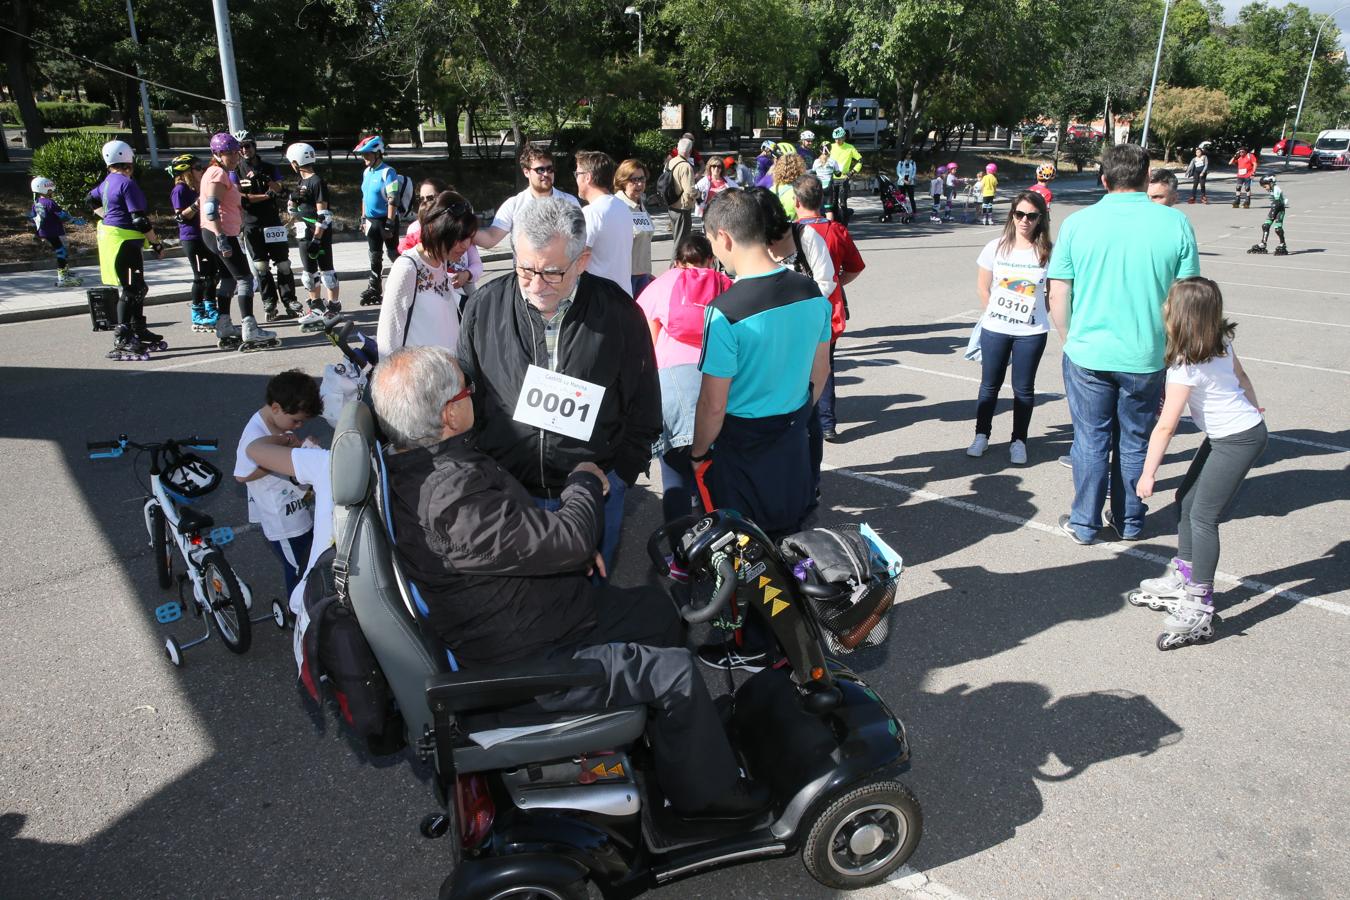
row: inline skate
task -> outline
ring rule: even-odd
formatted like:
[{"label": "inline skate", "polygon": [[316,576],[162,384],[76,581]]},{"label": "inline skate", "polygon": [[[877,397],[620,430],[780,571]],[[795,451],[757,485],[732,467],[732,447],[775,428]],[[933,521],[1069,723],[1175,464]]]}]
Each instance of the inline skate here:
[{"label": "inline skate", "polygon": [[1190,583],[1191,563],[1174,557],[1169,563],[1165,574],[1160,577],[1142,580],[1138,588],[1128,593],[1126,599],[1132,606],[1139,607],[1146,606],[1154,611],[1173,610],[1177,602],[1185,598],[1187,587]]},{"label": "inline skate", "polygon": [[298,321],[301,333],[313,333],[323,331],[340,321],[340,304],[335,302],[325,306],[321,301],[312,306]]},{"label": "inline skate", "polygon": [[168,345],[161,335],[150,331],[146,324],[146,318],[142,315],[137,315],[133,321],[133,329],[137,338],[145,347],[146,351],[163,351],[168,349]]},{"label": "inline skate", "polygon": [[137,337],[134,329],[131,325],[119,324],[114,328],[114,342],[113,349],[106,354],[106,358],[119,361],[147,361],[150,357],[145,347]]},{"label": "inline skate", "polygon": [[1268,253],[1266,243],[1262,242],[1254,245],[1247,251],[1250,254],[1259,254],[1263,255]]},{"label": "inline skate", "polygon": [[222,313],[217,316],[214,328],[220,350],[235,350],[240,347],[242,336],[240,327],[233,324],[229,313]]},{"label": "inline skate", "polygon": [[55,288],[79,287],[83,285],[84,281],[82,277],[72,275],[68,268],[58,268],[57,277],[54,283]]},{"label": "inline skate", "polygon": [[1214,626],[1220,622],[1214,611],[1212,584],[1191,584],[1187,588],[1185,597],[1177,602],[1164,624],[1164,632],[1157,637],[1156,645],[1160,652],[1191,644],[1207,642],[1213,639],[1215,632]]},{"label": "inline skate", "polygon": [[191,305],[191,315],[192,331],[202,333],[214,333],[217,316],[216,305],[211,301],[194,301]]},{"label": "inline skate", "polygon": [[274,348],[281,346],[281,341],[275,332],[261,328],[253,316],[244,316],[241,325],[241,339],[237,349],[241,352],[254,352]]},{"label": "inline skate", "polygon": [[362,306],[376,306],[380,305],[382,298],[381,290],[374,285],[370,285],[361,293],[359,303]]},{"label": "inline skate", "polygon": [[1281,244],[1277,246],[1273,252],[1273,254],[1278,256],[1289,255],[1289,251],[1286,244],[1281,243]]}]

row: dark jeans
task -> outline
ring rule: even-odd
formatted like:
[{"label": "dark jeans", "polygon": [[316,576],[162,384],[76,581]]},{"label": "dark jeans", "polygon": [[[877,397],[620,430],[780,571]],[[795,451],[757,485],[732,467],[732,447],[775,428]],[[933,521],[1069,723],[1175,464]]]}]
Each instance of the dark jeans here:
[{"label": "dark jeans", "polygon": [[654,592],[604,589],[596,593],[597,625],[576,647],[559,649],[575,658],[599,660],[608,675],[607,683],[597,688],[577,688],[538,700],[539,705],[550,710],[579,710],[640,705],[648,707],[647,730],[662,791],[679,812],[696,813],[732,793],[739,779],[739,766],[710,695],[689,651],[684,646],[684,627],[669,597]]},{"label": "dark jeans", "polygon": [[1063,375],[1073,428],[1072,458],[1075,492],[1069,523],[1080,538],[1090,540],[1101,525],[1101,514],[1109,481],[1112,518],[1124,536],[1136,536],[1142,527],[1147,508],[1135,492],[1146,454],[1149,434],[1158,417],[1158,403],[1164,383],[1165,369],[1143,374],[1088,370],[1076,365],[1066,354],[1063,358]]},{"label": "dark jeans", "polygon": [[1222,438],[1206,438],[1198,450],[1177,492],[1179,510],[1178,557],[1192,563],[1192,582],[1213,585],[1220,550],[1218,523],[1228,512],[1246,475],[1264,450],[1268,437],[1266,424],[1262,422],[1248,430]]},{"label": "dark jeans", "polygon": [[696,486],[690,454],[691,450],[689,446],[670,449],[659,460],[661,474],[663,522],[668,523],[691,513],[692,504],[696,497]]},{"label": "dark jeans", "polygon": [[[310,531],[300,536],[275,541],[269,540],[268,542],[282,566],[286,595],[288,599],[305,571],[309,558],[313,533]],[[283,545],[288,545],[294,565],[286,559],[286,550]]]},{"label": "dark jeans", "polygon": [[983,328],[981,332],[982,381],[979,389],[976,412],[976,433],[990,437],[992,430],[992,422],[998,398],[1010,361],[1012,366],[1013,408],[1012,440],[1026,441],[1034,404],[1035,376],[1049,336],[1045,333],[1032,335],[1012,335]]},{"label": "dark jeans", "polygon": [[398,224],[389,222],[387,217],[367,218],[366,238],[368,247],[369,269],[368,286],[378,292],[382,289],[382,280],[383,256],[387,255],[390,262],[397,260]]},{"label": "dark jeans", "polygon": [[[603,529],[599,550],[604,560],[607,572],[613,573],[613,562],[621,535],[624,513],[624,506],[628,484],[611,470],[607,475],[610,489],[605,501]],[[541,498],[535,497],[534,502],[537,507],[556,512],[561,506],[561,498]]]},{"label": "dark jeans", "polygon": [[829,372],[819,399],[817,409],[820,427],[827,432],[831,432],[835,430],[837,423],[835,412],[835,387],[834,364],[836,343],[832,341],[830,345],[829,356]]},{"label": "dark jeans", "polygon": [[1198,173],[1193,179],[1192,184],[1191,199],[1195,200],[1198,192],[1201,197],[1207,197],[1207,172]]}]

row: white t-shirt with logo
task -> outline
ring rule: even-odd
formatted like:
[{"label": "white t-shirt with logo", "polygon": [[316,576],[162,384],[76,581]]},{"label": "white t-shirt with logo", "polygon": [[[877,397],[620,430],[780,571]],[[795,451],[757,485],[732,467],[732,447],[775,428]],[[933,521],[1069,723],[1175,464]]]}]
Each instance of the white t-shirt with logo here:
[{"label": "white t-shirt with logo", "polygon": [[1240,433],[1254,427],[1262,421],[1261,413],[1249,401],[1238,380],[1233,364],[1231,344],[1225,344],[1226,354],[1196,365],[1175,365],[1168,369],[1166,377],[1167,384],[1189,385],[1188,407],[1192,420],[1209,438],[1221,438]]},{"label": "white t-shirt with logo", "polygon": [[1000,253],[998,247],[1003,238],[999,237],[988,242],[977,259],[977,266],[992,273],[989,302],[981,322],[983,328],[1001,333],[1020,336],[1043,334],[1049,330],[1046,294],[1046,266],[1042,265],[1035,249],[1014,249]]},{"label": "white t-shirt with logo", "polygon": [[[314,520],[308,491],[284,477],[269,473],[263,477],[247,483],[249,521],[258,524],[269,541],[277,541],[304,535],[314,528]],[[246,449],[253,441],[273,434],[268,428],[260,413],[254,414],[245,427],[239,441],[234,471],[235,477],[249,477],[259,468],[247,454]]]},{"label": "white t-shirt with logo", "polygon": [[308,576],[316,561],[333,544],[333,523],[334,507],[330,469],[330,451],[320,448],[301,447],[291,450],[291,458],[296,480],[312,489],[314,500],[314,530],[309,558],[304,565],[302,577],[289,598],[289,608],[297,618],[293,641],[298,666],[303,661],[302,640],[309,621],[304,606],[304,594]]},{"label": "white t-shirt with logo", "polygon": [[592,252],[586,271],[594,275],[611,280],[632,297],[632,273],[633,215],[623,201],[611,194],[605,194],[590,201],[583,209],[586,222],[586,243]]},{"label": "white t-shirt with logo", "polygon": [[[528,186],[526,189],[504,201],[495,213],[491,227],[502,229],[510,234],[511,247],[514,254],[514,227],[516,215],[524,205],[539,199]],[[580,206],[579,200],[573,195],[554,188],[551,197],[562,199],[576,206]]]}]

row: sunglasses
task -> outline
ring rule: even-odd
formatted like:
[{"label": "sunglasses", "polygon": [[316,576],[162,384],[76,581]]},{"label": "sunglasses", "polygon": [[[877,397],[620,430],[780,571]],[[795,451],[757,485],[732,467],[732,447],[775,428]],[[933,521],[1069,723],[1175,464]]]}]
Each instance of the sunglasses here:
[{"label": "sunglasses", "polygon": [[555,170],[555,166],[550,165],[546,166],[539,166],[528,169],[538,175],[547,175],[554,174]]},{"label": "sunglasses", "polygon": [[1018,220],[1027,220],[1033,222],[1038,221],[1042,213],[1038,212],[1027,212],[1019,210],[1014,210],[1013,213],[1014,218]]},{"label": "sunglasses", "polygon": [[436,198],[435,193],[430,195],[423,195],[419,197],[419,203],[426,203],[433,202]]},{"label": "sunglasses", "polygon": [[466,379],[463,389],[447,400],[447,404],[454,403],[471,396],[474,394],[474,384]]}]

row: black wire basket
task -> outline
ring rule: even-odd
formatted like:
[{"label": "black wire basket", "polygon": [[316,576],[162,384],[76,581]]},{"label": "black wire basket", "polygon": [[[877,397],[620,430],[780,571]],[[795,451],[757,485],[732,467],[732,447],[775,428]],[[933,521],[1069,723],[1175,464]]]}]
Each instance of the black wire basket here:
[{"label": "black wire basket", "polygon": [[820,624],[829,652],[839,655],[850,653],[859,648],[880,645],[888,637],[890,611],[895,602],[902,566],[891,564],[871,540],[863,535],[858,525],[843,525],[828,529],[817,529],[784,539],[782,550],[795,565],[808,557],[801,551],[810,544],[803,540],[808,537],[818,547],[838,544],[841,556],[823,571],[819,565],[813,565],[804,573],[815,585],[828,584],[837,588],[837,593],[828,597],[805,596]]}]

